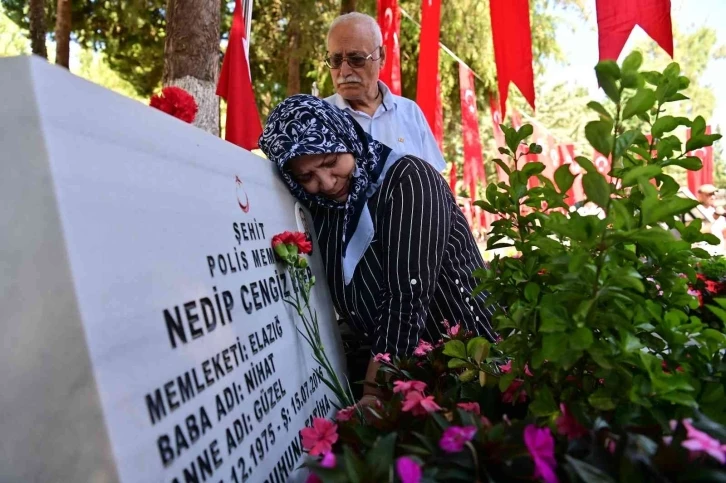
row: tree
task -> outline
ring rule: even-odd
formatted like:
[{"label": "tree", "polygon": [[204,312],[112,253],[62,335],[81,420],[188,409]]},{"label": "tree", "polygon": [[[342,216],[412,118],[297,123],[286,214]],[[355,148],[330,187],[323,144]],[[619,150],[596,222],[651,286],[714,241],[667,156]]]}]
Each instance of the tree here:
[{"label": "tree", "polygon": [[70,41],[72,14],[71,9],[71,0],[57,0],[55,32],[56,50],[56,63],[69,70],[70,50]]},{"label": "tree", "polygon": [[[160,84],[163,70],[164,46],[166,20],[165,16],[166,6],[165,0],[150,0],[146,2],[131,2],[124,0],[111,0],[100,2],[93,0],[72,0],[71,4],[71,32],[74,39],[83,47],[103,52],[108,63],[122,78],[130,82],[140,96],[149,97]],[[4,7],[7,15],[22,29],[29,30],[29,22],[27,0],[0,0],[0,4]],[[45,0],[46,25],[54,25],[56,17],[57,3],[53,0]]]},{"label": "tree", "polygon": [[45,40],[47,31],[45,21],[45,10],[43,0],[30,0],[29,5],[29,27],[32,53],[47,59],[47,52]]},{"label": "tree", "polygon": [[0,57],[7,56],[12,56],[24,54],[28,53],[28,41],[23,35],[20,28],[11,21],[5,14],[1,4],[0,6]]},{"label": "tree", "polygon": [[718,45],[718,34],[714,29],[707,27],[701,27],[691,31],[684,31],[679,29],[677,23],[674,27],[674,58],[672,59],[652,41],[646,41],[634,47],[642,51],[644,56],[644,69],[662,71],[669,63],[674,61],[678,62],[681,68],[681,74],[690,79],[690,86],[683,93],[691,99],[689,103],[676,103],[669,106],[669,113],[676,116],[681,115],[692,117],[700,115],[706,119],[710,119],[716,104],[715,96],[711,88],[702,84],[701,78],[711,62],[717,60],[726,58],[726,45]]},{"label": "tree", "polygon": [[215,93],[220,61],[219,49],[220,33],[220,12],[219,3],[213,0],[169,0],[167,10],[167,32],[164,56],[163,84],[180,86],[194,96],[199,108],[193,124],[215,135],[219,135],[219,100]]},{"label": "tree", "polygon": [[341,4],[340,13],[341,15],[347,13],[356,11],[356,0],[341,0]]}]

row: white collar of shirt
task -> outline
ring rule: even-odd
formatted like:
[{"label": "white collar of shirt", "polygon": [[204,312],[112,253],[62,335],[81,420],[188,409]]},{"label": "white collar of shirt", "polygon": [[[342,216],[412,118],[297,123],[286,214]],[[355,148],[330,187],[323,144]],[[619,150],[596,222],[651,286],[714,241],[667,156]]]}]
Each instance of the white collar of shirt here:
[{"label": "white collar of shirt", "polygon": [[394,111],[397,106],[396,99],[387,86],[383,82],[379,80],[378,85],[380,91],[383,96],[382,104],[377,109],[373,116],[369,116],[365,113],[355,110],[350,106],[349,102],[340,95],[336,93],[333,97],[335,106],[345,111],[346,110],[352,111],[372,118],[376,118],[383,113],[393,109]]}]

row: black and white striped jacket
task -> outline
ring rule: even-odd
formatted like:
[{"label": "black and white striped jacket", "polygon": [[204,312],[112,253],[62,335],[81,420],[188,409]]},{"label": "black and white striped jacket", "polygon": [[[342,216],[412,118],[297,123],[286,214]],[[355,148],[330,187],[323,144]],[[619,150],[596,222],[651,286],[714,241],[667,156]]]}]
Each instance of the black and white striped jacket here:
[{"label": "black and white striped jacket", "polygon": [[341,260],[343,211],[313,206],[312,213],[333,302],[339,314],[349,320],[352,326],[372,344],[372,352],[402,356],[411,354],[421,338],[435,344],[446,331],[441,323],[444,319],[452,324],[461,323],[461,328],[485,335],[492,341],[496,336],[490,325],[494,307],[488,307],[487,292],[472,298],[471,293],[477,284],[471,272],[485,265],[465,218],[444,178],[431,165],[414,156],[405,156],[392,166],[379,189],[367,202],[375,227],[374,239],[356,268],[350,285],[344,285]]}]

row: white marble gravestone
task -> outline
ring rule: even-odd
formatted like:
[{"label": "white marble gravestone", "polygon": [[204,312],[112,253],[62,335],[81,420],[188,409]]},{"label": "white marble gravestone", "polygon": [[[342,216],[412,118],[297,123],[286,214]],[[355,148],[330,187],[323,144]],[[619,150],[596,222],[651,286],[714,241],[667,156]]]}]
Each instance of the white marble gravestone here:
[{"label": "white marble gravestone", "polygon": [[[0,406],[0,482],[144,482],[161,481],[258,482],[302,479],[299,431],[311,416],[330,414],[334,399],[313,373],[315,365],[303,340],[296,334],[294,317],[279,295],[291,285],[271,255],[270,240],[275,233],[301,228],[300,211],[267,161],[152,108],[113,93],[35,58],[0,58]],[[318,252],[309,261],[318,281],[313,295],[327,349],[338,370],[343,372],[343,356]]]}]

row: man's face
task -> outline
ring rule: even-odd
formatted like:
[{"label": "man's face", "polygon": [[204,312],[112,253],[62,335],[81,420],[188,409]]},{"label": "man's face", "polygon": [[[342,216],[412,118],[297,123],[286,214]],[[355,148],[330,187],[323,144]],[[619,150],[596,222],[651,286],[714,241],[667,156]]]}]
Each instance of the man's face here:
[{"label": "man's face", "polygon": [[701,192],[700,194],[699,192],[699,200],[703,206],[710,207],[714,206],[715,198],[715,193],[705,193]]},{"label": "man's face", "polygon": [[360,67],[353,67],[346,61],[342,62],[339,68],[331,68],[331,73],[336,92],[347,100],[363,100],[373,98],[379,93],[377,83],[382,65],[385,59],[383,51],[375,42],[370,30],[356,22],[347,22],[336,26],[329,36],[328,43],[328,57],[334,58],[358,56],[365,57],[372,53],[371,58]]}]

